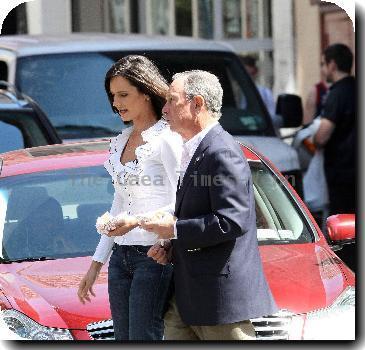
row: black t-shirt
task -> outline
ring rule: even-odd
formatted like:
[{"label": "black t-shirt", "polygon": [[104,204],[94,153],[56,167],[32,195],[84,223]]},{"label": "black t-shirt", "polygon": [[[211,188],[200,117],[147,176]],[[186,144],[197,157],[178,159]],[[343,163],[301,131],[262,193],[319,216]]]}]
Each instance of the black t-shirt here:
[{"label": "black t-shirt", "polygon": [[356,119],[355,115],[356,107],[356,86],[354,77],[348,76],[336,82],[332,86],[325,102],[322,117],[331,121],[335,124],[335,128],[328,142],[325,146],[324,154],[325,158],[325,167],[328,180],[339,184],[344,183],[354,183],[355,179],[356,157]]}]

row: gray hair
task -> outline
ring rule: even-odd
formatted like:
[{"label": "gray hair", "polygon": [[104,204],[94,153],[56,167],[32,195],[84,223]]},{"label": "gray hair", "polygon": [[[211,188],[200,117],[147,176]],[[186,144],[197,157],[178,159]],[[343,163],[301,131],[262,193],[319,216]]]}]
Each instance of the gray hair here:
[{"label": "gray hair", "polygon": [[204,98],[207,109],[211,114],[213,118],[219,119],[221,116],[221,111],[223,95],[223,90],[218,78],[213,74],[206,71],[200,70],[192,70],[174,74],[172,80],[180,79],[180,78],[184,79],[184,91],[188,100],[190,100],[195,96],[199,95]]}]

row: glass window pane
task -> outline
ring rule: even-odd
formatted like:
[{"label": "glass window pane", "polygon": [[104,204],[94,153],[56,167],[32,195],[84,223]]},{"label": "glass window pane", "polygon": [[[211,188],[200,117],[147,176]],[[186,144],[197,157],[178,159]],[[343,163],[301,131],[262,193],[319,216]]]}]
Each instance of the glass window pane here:
[{"label": "glass window pane", "polygon": [[208,39],[212,39],[213,37],[213,1],[211,0],[198,0],[198,36],[201,38]]},{"label": "glass window pane", "polygon": [[6,207],[6,217],[0,214],[0,241],[2,237],[2,246],[1,257],[8,259],[15,259],[32,258],[44,256],[58,258],[84,256],[93,254],[100,237],[95,228],[96,218],[110,208],[113,197],[113,186],[107,173],[102,166],[51,171],[6,178],[1,182],[0,197],[0,206]]},{"label": "glass window pane", "polygon": [[6,152],[18,149],[24,148],[24,143],[23,136],[21,130],[17,127],[13,125],[7,123],[0,120],[0,153]]},{"label": "glass window pane", "polygon": [[263,2],[263,17],[264,19],[263,24],[264,28],[263,29],[263,33],[265,38],[270,37],[272,36],[271,23],[271,0],[266,0],[264,1]]},{"label": "glass window pane", "polygon": [[224,33],[225,38],[237,38],[241,37],[241,17],[240,0],[227,0],[223,2],[223,13]]},{"label": "glass window pane", "polygon": [[221,125],[229,132],[234,135],[240,135],[244,134],[255,135],[264,135],[270,131],[270,120],[257,97],[257,93],[251,80],[248,75],[244,72],[239,60],[233,54],[231,55],[207,52],[196,52],[193,54],[190,52],[168,53],[156,53],[149,53],[148,55],[159,67],[163,75],[169,79],[172,74],[186,70],[197,69],[205,70],[213,73],[218,77],[223,87],[224,92],[223,99],[222,116],[220,120]]},{"label": "glass window pane", "polygon": [[129,31],[128,24],[127,26],[126,19],[127,15],[128,17],[127,10],[128,12],[127,1],[129,0],[109,0],[110,22],[110,30],[111,32],[120,33],[124,33],[128,31]]},{"label": "glass window pane", "polygon": [[[111,109],[104,88],[104,82],[105,74],[113,62],[112,58],[99,53],[73,53],[69,54],[61,54],[24,57],[18,61],[17,78],[19,89],[38,102],[56,128],[62,139],[94,136],[101,137],[118,134],[123,127],[120,118],[116,117]],[[83,103],[79,101],[92,101],[92,103]]]},{"label": "glass window pane", "polygon": [[247,34],[247,38],[257,38],[259,35],[259,24],[258,19],[259,7],[259,1],[257,0],[246,0],[246,23],[247,27],[246,30]]},{"label": "glass window pane", "polygon": [[192,36],[192,6],[191,1],[181,0],[175,0],[175,5],[176,31],[176,35]]},{"label": "glass window pane", "polygon": [[165,35],[169,33],[169,0],[151,0],[151,13],[152,29],[152,33],[155,34],[160,34]]},{"label": "glass window pane", "polygon": [[251,162],[250,165],[254,187],[257,233],[259,244],[272,244],[305,243],[312,242],[313,239],[304,219],[300,213],[292,198],[287,192],[284,185],[276,178],[273,175],[266,167],[259,163]]},{"label": "glass window pane", "polygon": [[47,138],[47,132],[43,125],[40,121],[38,116],[30,109],[13,111],[0,110],[0,153],[23,148],[45,145],[49,144],[49,140]]}]

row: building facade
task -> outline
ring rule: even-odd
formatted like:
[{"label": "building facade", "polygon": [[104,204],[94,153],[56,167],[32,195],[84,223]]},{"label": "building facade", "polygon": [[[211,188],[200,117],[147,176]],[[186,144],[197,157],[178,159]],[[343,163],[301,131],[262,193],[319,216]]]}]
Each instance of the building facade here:
[{"label": "building facade", "polygon": [[249,53],[258,57],[260,70],[259,83],[272,88],[275,95],[284,92],[296,93],[304,97],[309,89],[320,77],[320,59],[323,48],[334,42],[344,42],[355,51],[355,40],[351,21],[343,10],[332,4],[315,0],[98,0],[29,0],[24,4],[20,5],[9,14],[3,26],[3,34],[19,33],[44,34],[87,32],[142,33],[152,35],[180,35],[224,42],[232,46],[237,53],[243,55]]}]

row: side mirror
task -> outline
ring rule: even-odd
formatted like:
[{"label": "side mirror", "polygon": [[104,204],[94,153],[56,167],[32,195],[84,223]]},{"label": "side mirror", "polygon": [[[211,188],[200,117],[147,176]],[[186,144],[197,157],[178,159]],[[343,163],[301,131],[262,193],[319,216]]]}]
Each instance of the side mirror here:
[{"label": "side mirror", "polygon": [[337,215],[333,215],[327,218],[327,227],[328,235],[332,242],[336,242],[355,241],[355,214],[339,214]]},{"label": "side mirror", "polygon": [[282,94],[278,96],[276,107],[276,114],[281,116],[283,120],[283,127],[298,127],[302,125],[303,116],[303,112],[302,101],[300,97],[296,95],[290,94]]}]

